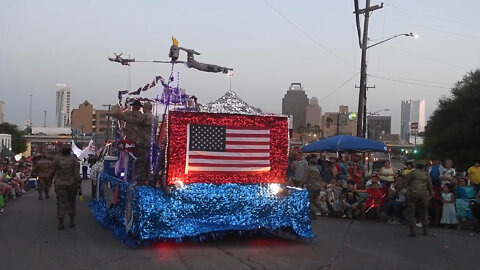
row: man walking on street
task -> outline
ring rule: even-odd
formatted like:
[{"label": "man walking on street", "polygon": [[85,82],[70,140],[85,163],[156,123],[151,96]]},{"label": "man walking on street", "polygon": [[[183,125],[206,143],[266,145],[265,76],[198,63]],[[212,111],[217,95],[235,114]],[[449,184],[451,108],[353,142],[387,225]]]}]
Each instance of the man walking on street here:
[{"label": "man walking on street", "polygon": [[405,179],[408,185],[406,197],[406,207],[405,212],[410,231],[409,236],[412,237],[416,237],[415,229],[417,217],[420,221],[423,228],[423,234],[428,235],[427,229],[428,223],[428,213],[427,208],[429,199],[433,194],[432,184],[426,172],[424,171],[425,167],[425,163],[418,162],[416,165],[414,170],[405,176]]},{"label": "man walking on street", "polygon": [[73,155],[71,155],[71,148],[69,144],[62,149],[61,155],[56,156],[53,162],[53,168],[51,174],[54,178],[54,183],[57,200],[57,208],[58,230],[63,230],[64,226],[63,222],[65,213],[69,213],[70,221],[69,227],[71,228],[75,227],[74,219],[76,212],[76,208],[75,201],[77,193],[81,184],[79,169],[79,163]]},{"label": "man walking on street", "polygon": [[52,181],[51,175],[52,165],[52,161],[45,156],[41,155],[34,165],[34,169],[37,174],[38,180],[38,186],[39,200],[42,200],[42,192],[46,193],[45,194],[45,198],[48,199],[50,198],[49,193],[51,187]]}]

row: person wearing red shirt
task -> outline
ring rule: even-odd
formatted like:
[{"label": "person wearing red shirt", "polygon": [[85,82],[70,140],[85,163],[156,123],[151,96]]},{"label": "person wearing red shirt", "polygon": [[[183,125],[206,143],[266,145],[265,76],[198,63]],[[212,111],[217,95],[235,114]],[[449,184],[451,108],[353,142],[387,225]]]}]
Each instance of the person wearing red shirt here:
[{"label": "person wearing red shirt", "polygon": [[361,169],[358,165],[358,164],[354,163],[353,166],[348,169],[350,175],[353,181],[358,185],[360,185],[362,182],[363,171]]},{"label": "person wearing red shirt", "polygon": [[383,203],[383,195],[378,183],[377,182],[373,182],[366,190],[366,191],[369,195],[369,196],[365,204],[365,208],[368,210],[369,209],[375,209],[377,217],[377,221],[381,221],[381,207]]}]

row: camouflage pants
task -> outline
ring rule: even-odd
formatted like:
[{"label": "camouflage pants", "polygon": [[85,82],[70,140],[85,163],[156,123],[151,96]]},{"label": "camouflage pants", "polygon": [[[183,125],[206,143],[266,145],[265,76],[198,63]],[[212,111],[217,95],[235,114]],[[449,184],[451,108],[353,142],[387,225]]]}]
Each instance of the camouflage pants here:
[{"label": "camouflage pants", "polygon": [[137,185],[147,185],[148,183],[149,166],[150,160],[150,154],[149,147],[147,146],[143,146],[137,145],[136,151],[135,153],[136,159],[134,163],[136,180],[137,180]]},{"label": "camouflage pants", "polygon": [[52,183],[52,179],[46,178],[39,178],[37,183],[38,185],[38,190],[41,195],[43,191],[45,194],[49,193]]},{"label": "camouflage pants", "polygon": [[428,225],[428,204],[429,200],[427,196],[416,193],[408,193],[407,195],[405,213],[405,217],[409,225],[415,226],[416,220],[420,221],[425,229]]},{"label": "camouflage pants", "polygon": [[74,186],[55,186],[55,189],[57,201],[57,218],[63,218],[67,212],[70,216],[75,216],[76,212],[76,206],[75,202],[76,196],[78,190],[77,185],[72,185]]}]

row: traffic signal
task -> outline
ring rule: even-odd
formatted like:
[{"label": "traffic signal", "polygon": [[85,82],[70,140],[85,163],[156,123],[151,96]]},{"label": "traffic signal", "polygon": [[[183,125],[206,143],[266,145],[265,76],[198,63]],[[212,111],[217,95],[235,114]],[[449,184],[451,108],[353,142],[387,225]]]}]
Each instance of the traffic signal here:
[{"label": "traffic signal", "polygon": [[417,148],[416,150],[415,148],[413,151],[414,154],[417,154],[418,152]]}]

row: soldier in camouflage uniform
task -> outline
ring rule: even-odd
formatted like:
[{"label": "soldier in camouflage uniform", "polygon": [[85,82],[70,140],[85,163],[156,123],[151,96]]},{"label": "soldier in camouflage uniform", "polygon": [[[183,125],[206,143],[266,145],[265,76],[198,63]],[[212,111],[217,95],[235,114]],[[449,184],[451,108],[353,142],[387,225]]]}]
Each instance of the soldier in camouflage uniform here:
[{"label": "soldier in camouflage uniform", "polygon": [[148,185],[148,177],[150,169],[149,165],[150,163],[150,149],[152,125],[153,118],[152,109],[152,104],[149,102],[145,102],[143,105],[143,117],[135,122],[139,129],[139,137],[137,141],[136,148],[136,159],[134,164],[135,166],[135,174],[137,178],[137,183],[140,185]]},{"label": "soldier in camouflage uniform", "polygon": [[130,140],[136,143],[138,138],[140,134],[139,126],[135,123],[142,120],[143,115],[140,111],[142,105],[139,100],[135,100],[135,101],[131,103],[132,111],[123,111],[119,108],[113,116],[117,118],[126,122],[126,125],[124,131],[125,139]]},{"label": "soldier in camouflage uniform", "polygon": [[416,165],[414,170],[405,176],[405,179],[408,185],[406,197],[406,205],[405,214],[410,230],[409,236],[414,237],[416,236],[415,232],[416,218],[418,218],[422,224],[424,236],[428,234],[427,230],[428,222],[428,204],[429,200],[433,194],[432,182],[425,171],[425,164],[420,162],[416,164]]},{"label": "soldier in camouflage uniform", "polygon": [[143,106],[143,114],[139,111],[142,105],[137,99],[132,104],[132,111],[122,112],[118,110],[114,116],[126,122],[125,135],[127,139],[135,142],[135,155],[136,159],[134,163],[135,173],[138,185],[147,185],[149,169],[149,161],[152,121],[153,121],[152,108],[152,104],[149,102],[145,102]]},{"label": "soldier in camouflage uniform", "polygon": [[[139,136],[141,135],[137,122],[142,120],[144,115],[140,111],[142,105],[139,100],[136,100],[131,103],[131,111],[124,111],[119,107],[117,107],[117,111],[111,115],[125,122],[126,124],[123,132],[125,136],[124,137],[125,140],[129,140],[133,142],[137,145]],[[132,180],[128,169],[126,169],[124,178],[126,179]],[[129,164],[131,164],[131,161],[129,157]]]},{"label": "soldier in camouflage uniform", "polygon": [[52,178],[50,177],[52,168],[52,161],[45,156],[40,156],[38,160],[36,161],[34,165],[34,169],[37,174],[38,180],[38,184],[39,200],[42,200],[42,192],[46,193],[45,194],[45,198],[49,200],[49,193],[52,182]]},{"label": "soldier in camouflage uniform", "polygon": [[51,174],[54,178],[54,183],[57,200],[57,205],[58,229],[63,231],[64,227],[63,221],[66,211],[69,215],[70,219],[70,228],[75,227],[74,219],[76,212],[76,207],[75,203],[76,195],[81,184],[81,180],[79,171],[80,169],[79,163],[76,158],[72,155],[70,146],[67,146],[62,149],[61,155],[57,155],[54,160]]}]

